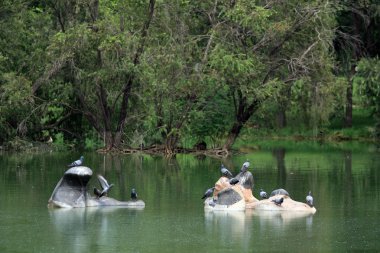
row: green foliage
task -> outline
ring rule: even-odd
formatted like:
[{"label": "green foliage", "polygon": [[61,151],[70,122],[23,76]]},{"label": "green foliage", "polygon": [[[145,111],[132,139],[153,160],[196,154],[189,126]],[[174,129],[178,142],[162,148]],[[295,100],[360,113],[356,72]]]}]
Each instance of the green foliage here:
[{"label": "green foliage", "polygon": [[364,58],[359,63],[356,69],[356,73],[355,80],[359,86],[360,93],[366,97],[366,101],[369,106],[373,106],[375,111],[380,111],[380,60],[377,58],[372,59],[368,59]]},{"label": "green foliage", "polygon": [[[329,1],[249,1],[156,1],[153,18],[146,33],[142,32],[147,24],[148,1],[94,1],[90,0],[70,1],[14,1],[4,0],[0,6],[0,144],[17,136],[42,142],[52,135],[55,145],[63,147],[74,143],[91,150],[104,145],[105,133],[120,131],[125,146],[134,147],[165,143],[172,140],[178,144],[189,147],[200,141],[206,141],[209,147],[221,146],[236,121],[248,128],[244,134],[257,134],[257,128],[269,136],[278,126],[277,119],[281,112],[286,116],[288,126],[278,135],[302,134],[319,138],[321,132],[329,131],[331,122],[336,135],[347,135],[355,138],[376,131],[363,125],[341,132],[337,121],[342,118],[346,96],[345,92],[350,79],[334,75],[348,70],[358,59],[353,47],[347,47],[345,63],[340,57],[338,66],[334,60],[334,53],[345,48],[337,38],[332,48],[333,36],[340,32],[353,35],[352,31],[363,26],[355,17],[368,17],[370,34],[363,28],[358,36],[364,43],[353,44],[368,46],[368,54],[377,55],[373,45],[378,45],[378,17],[375,1],[344,1],[334,8]],[[379,111],[379,60],[375,58],[360,61],[354,81],[354,105],[373,108],[376,118]],[[124,109],[126,118],[120,121]],[[124,94],[130,81],[130,90]]]},{"label": "green foliage", "polygon": [[357,72],[355,76],[355,81],[358,85],[359,89],[366,99],[365,104],[373,108],[376,121],[374,135],[376,139],[380,139],[380,60],[377,58],[372,59],[368,59],[364,58],[359,63],[356,69]]}]

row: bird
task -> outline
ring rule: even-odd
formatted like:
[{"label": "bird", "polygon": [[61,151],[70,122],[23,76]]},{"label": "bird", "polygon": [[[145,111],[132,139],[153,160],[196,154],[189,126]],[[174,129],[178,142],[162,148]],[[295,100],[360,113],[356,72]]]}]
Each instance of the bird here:
[{"label": "bird", "polygon": [[244,162],[240,171],[243,173],[247,171],[249,166],[250,166],[250,164],[248,160],[245,162]]},{"label": "bird", "polygon": [[98,195],[99,198],[105,195],[107,195],[107,194],[114,185],[112,184],[108,184],[107,180],[102,176],[100,175],[98,175],[98,179],[101,185],[102,188],[102,192],[101,190],[99,197]]},{"label": "bird", "polygon": [[212,188],[207,189],[202,198],[200,199],[204,199],[212,196],[213,192],[215,188],[216,187],[212,187]]},{"label": "bird", "polygon": [[306,197],[306,201],[309,206],[312,207],[313,207],[313,198],[311,194],[311,191],[309,191],[309,193]]},{"label": "bird", "polygon": [[233,176],[231,172],[222,164],[221,163],[221,168],[220,170],[223,176],[227,177],[228,178],[232,178]]},{"label": "bird", "polygon": [[281,206],[282,202],[283,204],[284,198],[282,197],[278,199],[273,199],[272,202],[274,202],[277,206]]},{"label": "bird", "polygon": [[99,199],[101,196],[101,191],[95,187],[94,188],[94,193]]},{"label": "bird", "polygon": [[231,185],[235,185],[235,184],[239,183],[239,180],[236,178],[231,178],[229,181],[229,182]]},{"label": "bird", "polygon": [[268,197],[266,192],[262,189],[261,188],[259,194],[262,199],[267,199]]},{"label": "bird", "polygon": [[81,166],[83,164],[84,158],[83,156],[80,156],[79,160],[77,160],[73,162],[66,166],[71,167]]},{"label": "bird", "polygon": [[138,200],[137,199],[137,193],[134,187],[131,191],[131,199],[134,201]]}]

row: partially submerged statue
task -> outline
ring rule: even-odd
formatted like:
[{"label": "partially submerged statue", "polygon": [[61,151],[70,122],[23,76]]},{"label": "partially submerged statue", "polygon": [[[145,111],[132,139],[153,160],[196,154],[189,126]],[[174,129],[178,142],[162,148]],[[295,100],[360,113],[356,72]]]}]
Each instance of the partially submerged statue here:
[{"label": "partially submerged statue", "polygon": [[309,204],[295,201],[291,199],[288,192],[283,189],[278,189],[273,191],[268,199],[264,199],[260,201],[253,196],[252,189],[254,182],[252,173],[248,171],[249,162],[245,162],[242,167],[239,174],[235,178],[239,180],[238,184],[232,185],[230,184],[231,180],[227,175],[227,173],[223,173],[226,169],[223,167],[221,171],[222,175],[215,184],[215,188],[213,196],[205,200],[205,210],[241,210],[251,209],[263,211],[300,211],[312,214],[316,212],[315,207]]},{"label": "partially submerged statue", "polygon": [[90,195],[87,189],[87,185],[92,175],[92,171],[90,168],[83,166],[76,166],[67,170],[56,186],[48,202],[48,207],[69,208],[91,207],[110,206],[115,206],[135,208],[145,208],[145,202],[134,197],[131,201],[119,201],[106,196],[107,193],[111,187],[104,178],[100,176],[99,180],[103,189],[95,197]]}]

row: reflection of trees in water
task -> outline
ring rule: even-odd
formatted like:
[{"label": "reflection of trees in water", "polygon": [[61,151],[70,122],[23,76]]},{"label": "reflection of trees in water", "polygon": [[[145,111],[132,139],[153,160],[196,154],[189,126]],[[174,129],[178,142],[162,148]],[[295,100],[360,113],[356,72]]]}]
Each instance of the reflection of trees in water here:
[{"label": "reflection of trees in water", "polygon": [[278,174],[277,179],[277,184],[279,188],[285,188],[287,177],[286,173],[285,158],[285,152],[286,152],[284,148],[275,148],[277,149],[273,149],[272,153],[276,159],[277,165],[277,170]]},{"label": "reflection of trees in water", "polygon": [[343,186],[343,192],[344,208],[345,212],[350,212],[352,211],[354,192],[354,185],[352,171],[352,152],[350,151],[344,151],[343,153],[344,159]]}]

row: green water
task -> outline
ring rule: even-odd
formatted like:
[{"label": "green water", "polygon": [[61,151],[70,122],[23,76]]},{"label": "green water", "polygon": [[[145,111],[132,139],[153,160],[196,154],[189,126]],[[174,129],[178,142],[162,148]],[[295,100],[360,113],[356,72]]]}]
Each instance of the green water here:
[{"label": "green water", "polygon": [[[136,188],[139,196],[146,204],[145,210],[133,210],[122,208],[89,208],[66,210],[61,209],[51,210],[47,208],[47,202],[56,184],[66,170],[65,165],[78,158],[82,154],[74,153],[21,154],[0,154],[0,252],[191,252],[315,252],[380,251],[380,173],[380,155],[367,146],[355,151],[323,148],[308,150],[289,150],[271,147],[272,150],[252,151],[223,160],[208,157],[198,158],[191,155],[179,155],[174,159],[146,156],[112,156],[85,152],[85,165],[91,168],[95,174],[101,174],[114,184],[109,196],[123,201],[129,198],[131,188]],[[221,161],[235,174],[247,157],[251,163],[250,169],[255,179],[254,194],[257,198],[257,189],[263,188],[268,192],[277,188],[286,188],[293,199],[303,202],[308,191],[312,191],[318,212],[312,216],[295,215],[291,213],[274,213],[270,212],[257,214],[253,212],[205,213],[201,197],[206,189],[212,186],[219,177],[219,168]],[[94,176],[88,187],[99,186]]]}]

